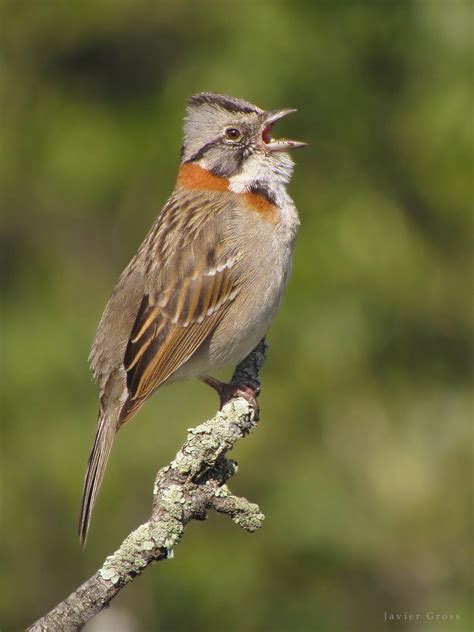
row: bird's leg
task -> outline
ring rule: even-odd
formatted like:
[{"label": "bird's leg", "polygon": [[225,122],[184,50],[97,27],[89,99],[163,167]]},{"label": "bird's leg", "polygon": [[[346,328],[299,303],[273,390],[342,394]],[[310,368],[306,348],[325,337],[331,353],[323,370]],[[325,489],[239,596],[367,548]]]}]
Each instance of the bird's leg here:
[{"label": "bird's leg", "polygon": [[199,378],[205,383],[212,388],[218,393],[220,400],[220,409],[233,398],[242,397],[246,399],[250,405],[254,408],[256,419],[259,420],[259,406],[257,400],[260,390],[259,385],[250,381],[241,380],[228,383],[222,382],[208,375]]}]

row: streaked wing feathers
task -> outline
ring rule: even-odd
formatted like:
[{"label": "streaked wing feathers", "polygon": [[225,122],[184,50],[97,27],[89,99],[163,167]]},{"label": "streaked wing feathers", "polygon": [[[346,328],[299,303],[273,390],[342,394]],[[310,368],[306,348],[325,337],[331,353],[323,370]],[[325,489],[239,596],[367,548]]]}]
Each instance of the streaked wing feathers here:
[{"label": "streaked wing feathers", "polygon": [[239,285],[235,269],[236,258],[225,252],[225,248],[218,241],[212,251],[206,254],[204,265],[191,266],[187,275],[174,285],[162,290],[154,296],[152,291],[143,297],[127,346],[124,359],[129,396],[121,415],[121,423],[125,422],[154,390],[170,377],[190,358],[216,326],[237,294]]}]

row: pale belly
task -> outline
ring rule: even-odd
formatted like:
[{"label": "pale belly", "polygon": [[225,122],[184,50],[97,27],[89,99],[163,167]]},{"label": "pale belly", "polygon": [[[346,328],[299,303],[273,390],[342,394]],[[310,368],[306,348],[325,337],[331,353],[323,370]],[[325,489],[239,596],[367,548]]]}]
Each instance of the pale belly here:
[{"label": "pale belly", "polygon": [[197,377],[228,366],[234,366],[250,353],[267,332],[278,311],[284,291],[286,287],[291,266],[291,251],[288,256],[276,266],[267,266],[268,269],[259,269],[249,284],[236,299],[222,319],[216,329],[195,353],[176,373],[170,381]]},{"label": "pale belly", "polygon": [[276,226],[268,222],[256,222],[244,216],[239,219],[241,240],[239,250],[246,257],[245,274],[239,293],[217,326],[215,330],[186,363],[172,376],[171,381],[200,376],[221,368],[237,364],[251,352],[267,332],[278,311],[291,269],[295,233],[298,223],[296,211],[291,201],[281,210],[280,224]]}]

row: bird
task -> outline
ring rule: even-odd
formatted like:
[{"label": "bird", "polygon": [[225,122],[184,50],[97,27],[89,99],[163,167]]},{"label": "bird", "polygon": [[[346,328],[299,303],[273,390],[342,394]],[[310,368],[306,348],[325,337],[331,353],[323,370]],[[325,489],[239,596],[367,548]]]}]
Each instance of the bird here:
[{"label": "bird", "polygon": [[296,234],[300,223],[297,209],[286,190],[295,165],[288,151],[307,145],[301,141],[272,138],[273,125],[296,109],[265,110],[241,98],[202,91],[187,100],[181,156],[175,188],[140,247],[119,278],[102,315],[89,356],[90,367],[100,390],[99,409],[96,432],[85,475],[79,523],[79,539],[85,547],[92,514],[116,432],[134,416],[149,397],[161,386],[179,380],[198,378],[219,392],[221,406],[233,396],[242,395],[257,407],[255,385],[223,383],[210,376],[209,372],[241,361],[265,335],[278,310],[290,272]]}]

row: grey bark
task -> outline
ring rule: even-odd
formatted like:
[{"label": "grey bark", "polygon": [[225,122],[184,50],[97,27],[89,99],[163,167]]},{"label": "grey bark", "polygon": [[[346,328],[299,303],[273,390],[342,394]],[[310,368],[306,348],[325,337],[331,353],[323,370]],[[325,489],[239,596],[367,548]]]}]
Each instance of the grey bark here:
[{"label": "grey bark", "polygon": [[[257,423],[255,411],[244,398],[237,398],[230,401],[211,419],[194,428],[189,429],[186,441],[171,463],[158,471],[153,488],[153,507],[150,519],[140,526],[127,537],[115,553],[107,557],[101,568],[62,602],[28,628],[27,632],[72,632],[81,629],[85,623],[107,606],[125,585],[141,574],[150,564],[172,557],[174,546],[180,541],[187,523],[193,520],[205,520],[209,508],[228,515],[235,523],[251,533],[260,527],[264,518],[258,506],[245,499],[234,496],[225,483],[237,471],[237,463],[224,457],[238,440],[253,430]],[[246,380],[257,387],[259,371],[265,359],[267,346],[263,339],[252,353],[239,364],[234,373],[232,380]]]}]

